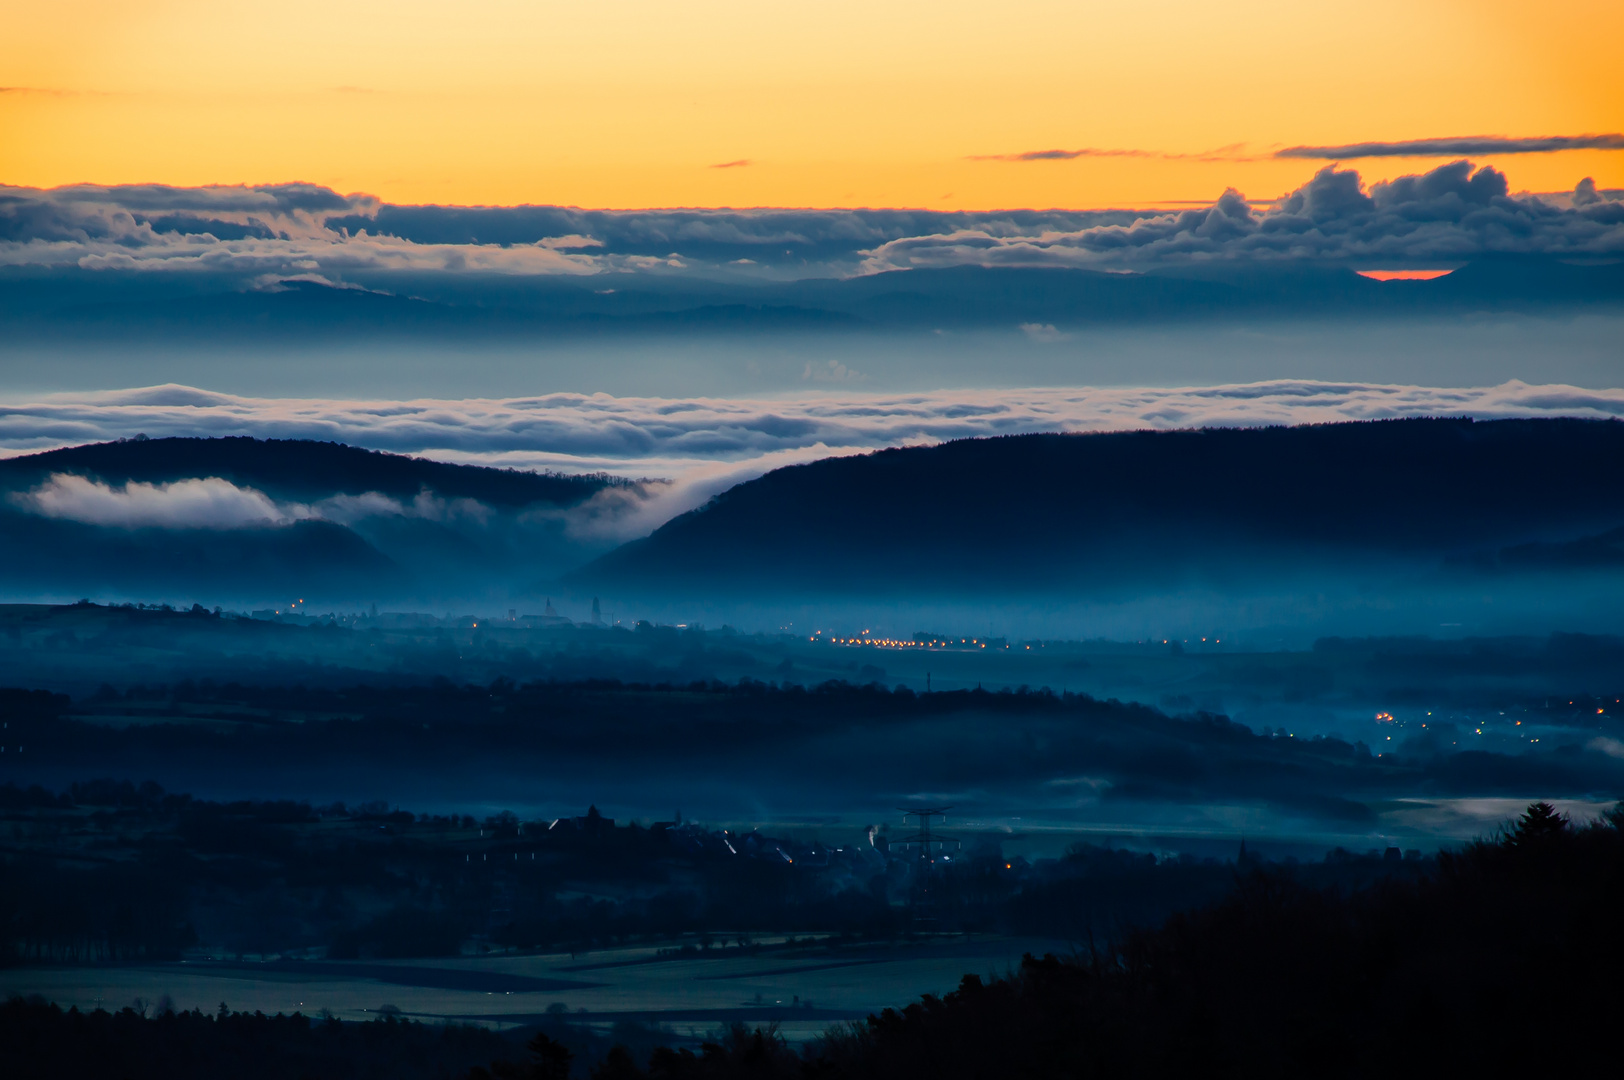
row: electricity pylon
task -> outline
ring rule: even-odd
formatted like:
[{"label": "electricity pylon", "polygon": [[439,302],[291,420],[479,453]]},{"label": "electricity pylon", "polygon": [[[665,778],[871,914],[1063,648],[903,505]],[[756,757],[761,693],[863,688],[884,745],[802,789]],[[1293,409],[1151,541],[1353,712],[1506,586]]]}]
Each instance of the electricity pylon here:
[{"label": "electricity pylon", "polygon": [[953,806],[898,808],[903,814],[904,825],[911,817],[919,822],[919,832],[893,841],[891,847],[915,847],[918,852],[912,898],[913,915],[916,923],[934,925],[936,918],[934,907],[934,896],[931,890],[931,877],[936,853],[951,843],[956,850],[961,847],[959,840],[932,833],[932,818],[945,818]]}]

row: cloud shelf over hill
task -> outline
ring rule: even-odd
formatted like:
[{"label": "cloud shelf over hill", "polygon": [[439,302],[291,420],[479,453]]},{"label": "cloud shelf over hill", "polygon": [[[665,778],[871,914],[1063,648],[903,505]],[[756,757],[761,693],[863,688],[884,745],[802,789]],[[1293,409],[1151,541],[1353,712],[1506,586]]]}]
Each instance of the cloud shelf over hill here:
[{"label": "cloud shelf over hill", "polygon": [[[568,394],[512,399],[364,400],[248,398],[175,385],[0,403],[0,451],[8,455],[145,434],[315,439],[465,463],[669,479],[673,482],[613,493],[594,502],[580,528],[622,536],[642,533],[733,485],[783,465],[895,445],[1042,431],[1089,431],[1278,425],[1440,415],[1486,418],[1558,416],[1624,418],[1624,389],[1599,390],[1510,382],[1487,389],[1290,381],[1180,388],[1058,388],[946,391],[912,394],[835,394],[784,399],[645,398]],[[284,515],[252,507],[263,518]]]}]

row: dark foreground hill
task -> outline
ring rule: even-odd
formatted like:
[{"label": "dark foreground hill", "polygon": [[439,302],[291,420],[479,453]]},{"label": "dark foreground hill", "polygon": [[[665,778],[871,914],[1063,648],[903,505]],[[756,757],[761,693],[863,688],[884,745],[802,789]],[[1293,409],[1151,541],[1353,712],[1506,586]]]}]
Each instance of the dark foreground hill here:
[{"label": "dark foreground hill", "polygon": [[689,1051],[656,1050],[645,1073],[628,1054],[612,1055],[594,1075],[601,1078],[827,1078],[831,1080],[978,1080],[989,1077],[1067,1078],[1500,1076],[1583,1075],[1612,1071],[1611,1023],[1622,1000],[1615,973],[1624,956],[1624,936],[1612,911],[1624,897],[1624,839],[1614,819],[1576,830],[1545,804],[1535,804],[1500,842],[1480,843],[1442,859],[1438,876],[1416,885],[1393,883],[1351,895],[1305,889],[1284,875],[1243,875],[1228,900],[1077,960],[1027,959],[1018,973],[989,981],[967,973],[957,991],[874,1016],[848,1033],[835,1032],[800,1056],[760,1032]]},{"label": "dark foreground hill", "polygon": [[[998,978],[966,973],[956,991],[879,1013],[792,1051],[772,1029],[720,1032],[699,1048],[612,1049],[587,1071],[595,1048],[568,1045],[584,1031],[562,1021],[542,1026],[524,1053],[461,1073],[470,1080],[501,1078],[636,1080],[980,1080],[995,1077],[1068,1078],[1281,1077],[1612,1076],[1624,935],[1615,913],[1624,901],[1624,814],[1577,829],[1545,804],[1534,804],[1503,837],[1440,856],[1436,873],[1419,879],[1398,874],[1363,890],[1316,889],[1289,870],[1236,865],[1235,886],[1225,899],[1069,958],[1027,958],[1018,971]],[[344,1077],[453,1075],[446,1067],[513,1046],[488,1033],[396,1023],[348,1024],[220,1013],[66,1013],[40,999],[0,1007],[0,1068],[13,1077]]]},{"label": "dark foreground hill", "polygon": [[[1338,574],[1374,565],[1433,571],[1450,558],[1483,572],[1502,568],[1501,549],[1515,548],[1517,568],[1562,565],[1571,545],[1624,524],[1624,424],[1616,421],[1415,419],[1268,429],[1026,435],[890,450],[784,468],[737,487],[577,572],[580,583],[694,596],[733,593],[911,595],[1122,593],[1136,589],[1289,580],[1298,572]],[[1587,565],[1606,566],[1617,544],[1591,543]]]}]

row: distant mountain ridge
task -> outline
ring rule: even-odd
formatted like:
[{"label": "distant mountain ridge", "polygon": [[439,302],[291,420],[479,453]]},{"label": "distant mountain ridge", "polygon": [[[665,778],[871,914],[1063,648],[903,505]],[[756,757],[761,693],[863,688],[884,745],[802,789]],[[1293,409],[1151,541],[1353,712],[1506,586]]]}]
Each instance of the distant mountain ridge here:
[{"label": "distant mountain ridge", "polygon": [[1480,259],[1434,281],[1374,282],[1343,266],[1228,264],[1129,274],[1070,268],[988,267],[917,268],[846,278],[816,278],[787,282],[640,279],[604,289],[601,275],[534,277],[493,290],[483,278],[469,283],[362,275],[367,289],[292,280],[264,290],[197,291],[199,286],[97,271],[96,275],[0,273],[0,325],[21,338],[96,338],[111,334],[178,336],[252,333],[277,337],[468,335],[507,339],[576,334],[797,329],[866,330],[1002,327],[1035,321],[1065,327],[1256,317],[1404,317],[1475,311],[1536,311],[1557,308],[1624,305],[1624,265],[1576,266],[1549,259]]},{"label": "distant mountain ridge", "polygon": [[1624,525],[1624,421],[1409,419],[1282,428],[1007,436],[885,451],[783,468],[736,487],[571,575],[582,587],[660,590],[676,595],[845,592],[878,595],[1107,592],[1198,583],[1216,585],[1375,562],[1436,566],[1455,554],[1531,544],[1567,544]]}]

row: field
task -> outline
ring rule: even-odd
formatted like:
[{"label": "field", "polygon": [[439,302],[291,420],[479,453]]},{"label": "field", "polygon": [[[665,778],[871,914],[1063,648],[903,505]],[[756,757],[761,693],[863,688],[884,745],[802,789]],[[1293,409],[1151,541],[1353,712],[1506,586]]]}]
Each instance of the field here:
[{"label": "field", "polygon": [[964,973],[999,973],[1018,965],[1022,953],[1068,952],[1063,942],[981,935],[948,934],[905,943],[850,946],[813,938],[758,937],[748,948],[734,943],[705,950],[643,947],[602,950],[587,954],[497,955],[438,960],[340,962],[284,960],[259,962],[198,958],[170,964],[28,967],[0,970],[0,995],[40,994],[65,1006],[115,1010],[138,1002],[149,1010],[166,1001],[178,1009],[214,1012],[224,1003],[233,1010],[334,1015],[349,1020],[375,1019],[383,1010],[430,1022],[470,1022],[501,1028],[523,1025],[566,1009],[578,1023],[604,1027],[627,1018],[661,1024],[682,1035],[698,1036],[730,1021],[775,1022],[792,1041],[812,1037],[831,1025],[954,988]]}]

